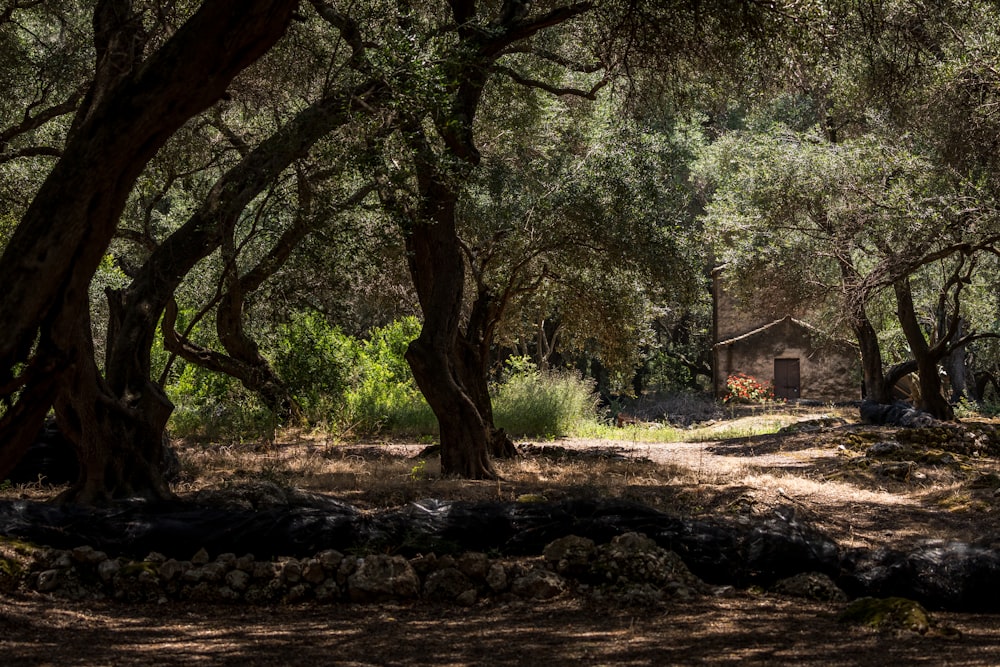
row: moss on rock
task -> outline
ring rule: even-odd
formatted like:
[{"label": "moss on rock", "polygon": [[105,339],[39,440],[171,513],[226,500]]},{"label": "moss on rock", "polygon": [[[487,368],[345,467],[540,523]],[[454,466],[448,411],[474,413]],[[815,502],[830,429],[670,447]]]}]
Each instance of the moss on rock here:
[{"label": "moss on rock", "polygon": [[878,631],[892,631],[905,630],[924,634],[931,628],[931,621],[927,611],[918,603],[907,598],[895,597],[884,598],[864,597],[853,601],[839,617],[839,621],[851,625],[866,626]]}]

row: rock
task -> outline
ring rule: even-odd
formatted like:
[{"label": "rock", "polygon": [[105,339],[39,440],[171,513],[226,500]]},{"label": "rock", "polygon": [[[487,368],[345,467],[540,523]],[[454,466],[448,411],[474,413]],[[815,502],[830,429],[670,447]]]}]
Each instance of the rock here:
[{"label": "rock", "polygon": [[440,568],[436,554],[430,553],[428,554],[421,554],[416,556],[410,560],[411,565],[418,574],[423,577]]},{"label": "rock", "polygon": [[568,588],[566,580],[555,572],[541,569],[534,569],[515,579],[512,584],[511,589],[514,594],[523,598],[535,600],[545,600],[553,598],[565,592]]},{"label": "rock", "polygon": [[833,581],[829,576],[821,573],[810,572],[796,575],[777,581],[773,587],[774,592],[785,595],[827,602],[847,602],[847,596]]},{"label": "rock", "polygon": [[659,546],[650,537],[637,533],[626,533],[615,538],[608,544],[597,547],[593,563],[590,570],[592,580],[601,584],[623,586],[634,584],[647,583],[662,589],[671,584],[678,583],[689,589],[697,591],[707,590],[707,586],[690,571],[678,555]]},{"label": "rock", "polygon": [[222,586],[217,589],[218,600],[226,602],[237,602],[241,600],[240,592],[237,591],[228,586]]},{"label": "rock", "polygon": [[36,587],[39,592],[51,592],[55,590],[59,587],[61,576],[61,570],[57,569],[49,569],[39,573]]},{"label": "rock", "polygon": [[289,559],[280,564],[279,577],[283,584],[294,584],[300,581],[302,577],[302,565],[297,559]]},{"label": "rock", "polygon": [[837,620],[850,625],[865,626],[878,631],[909,631],[925,635],[931,627],[932,622],[928,613],[924,607],[915,601],[900,597],[879,598],[865,597],[852,601]]},{"label": "rock", "polygon": [[210,582],[218,582],[223,579],[227,571],[227,567],[223,564],[217,561],[213,561],[206,564],[201,567],[201,576],[203,580]]},{"label": "rock", "polygon": [[316,557],[324,568],[331,573],[336,572],[344,558],[344,555],[340,552],[332,549],[328,549],[317,554]]},{"label": "rock", "polygon": [[457,567],[463,574],[472,579],[481,581],[485,580],[490,568],[490,560],[486,554],[479,552],[466,552],[457,559]]},{"label": "rock", "polygon": [[323,566],[317,558],[310,558],[303,561],[302,568],[302,578],[307,584],[317,585],[326,579],[326,573]]},{"label": "rock", "polygon": [[357,570],[360,559],[352,557],[345,557],[337,569],[336,578],[338,585],[346,587],[349,577]]},{"label": "rock", "polygon": [[268,581],[274,578],[278,572],[278,564],[268,561],[259,561],[254,563],[252,575],[255,580],[259,580]]},{"label": "rock", "polygon": [[246,554],[236,559],[233,564],[234,568],[252,574],[255,566],[255,558],[253,554]]},{"label": "rock", "polygon": [[211,559],[207,551],[203,548],[197,551],[190,559],[192,564],[199,565],[203,565],[209,563]]},{"label": "rock", "polygon": [[369,602],[416,597],[420,590],[420,580],[413,568],[406,559],[398,555],[377,554],[359,560],[356,571],[347,578],[348,593],[351,600],[357,602]]},{"label": "rock", "polygon": [[865,455],[870,458],[891,458],[901,453],[904,449],[903,445],[894,441],[881,441],[873,444],[866,450]]},{"label": "rock", "polygon": [[486,576],[486,584],[495,592],[500,592],[504,590],[508,587],[508,579],[506,571],[502,563],[494,562],[491,565]]},{"label": "rock", "polygon": [[97,573],[100,579],[104,582],[110,582],[121,569],[121,564],[118,560],[106,559],[97,564]]},{"label": "rock", "polygon": [[190,563],[185,564],[174,559],[168,559],[159,566],[158,571],[159,577],[168,583],[182,574],[185,570],[190,569]]},{"label": "rock", "polygon": [[95,560],[91,560],[92,556],[95,552],[94,548],[90,546],[85,545],[83,546],[77,547],[71,550],[70,553],[73,560],[78,563],[95,563],[100,561]]},{"label": "rock", "polygon": [[284,597],[284,601],[287,603],[292,603],[299,602],[308,598],[310,590],[308,586],[300,583],[295,585],[288,589],[288,591]]},{"label": "rock", "polygon": [[543,551],[544,558],[561,574],[573,577],[578,577],[590,571],[591,563],[595,553],[595,543],[591,539],[572,535],[556,540],[548,544]]},{"label": "rock", "polygon": [[228,572],[225,577],[226,585],[232,590],[241,592],[246,590],[251,580],[250,575],[245,571],[236,569]]},{"label": "rock", "polygon": [[456,597],[455,602],[462,606],[472,606],[479,597],[475,588],[471,588]]},{"label": "rock", "polygon": [[875,473],[882,476],[889,477],[902,481],[909,479],[914,468],[914,463],[910,461],[898,462],[886,463],[875,466],[872,469]]},{"label": "rock", "polygon": [[336,582],[332,579],[328,578],[316,587],[313,592],[316,600],[320,602],[328,602],[336,600],[340,597],[340,589]]},{"label": "rock", "polygon": [[466,592],[475,588],[470,579],[461,571],[457,568],[447,568],[434,571],[428,575],[424,583],[424,593],[429,599],[453,601]]}]

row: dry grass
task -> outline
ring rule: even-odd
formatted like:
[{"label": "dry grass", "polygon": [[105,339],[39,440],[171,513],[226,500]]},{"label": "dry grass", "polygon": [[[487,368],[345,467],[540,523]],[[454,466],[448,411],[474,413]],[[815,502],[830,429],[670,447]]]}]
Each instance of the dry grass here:
[{"label": "dry grass", "polygon": [[[613,430],[614,439],[574,438],[520,445],[522,457],[496,463],[500,481],[473,481],[441,477],[438,457],[424,454],[425,443],[384,441],[341,441],[322,434],[286,431],[271,443],[218,446],[193,442],[177,442],[184,474],[176,489],[183,495],[237,487],[262,481],[328,494],[367,510],[390,508],[429,497],[471,501],[600,497],[627,499],[682,516],[738,518],[764,515],[780,506],[792,506],[805,518],[848,546],[902,544],[930,536],[971,540],[985,531],[1000,510],[1000,500],[991,487],[979,488],[971,481],[989,472],[1000,473],[996,458],[964,458],[954,465],[921,467],[904,480],[886,476],[865,464],[864,443],[893,438],[893,430],[843,423],[855,419],[851,411],[812,410],[746,411],[731,418],[677,430],[688,437],[681,442],[640,439],[644,426]],[[840,420],[823,428],[795,430],[785,427],[827,423]]]},{"label": "dry grass", "polygon": [[[728,597],[699,599],[660,610],[596,607],[574,596],[549,602],[483,603],[467,609],[432,605],[224,607],[186,603],[155,606],[58,602],[39,596],[0,600],[0,652],[9,664],[213,664],[286,665],[291,654],[302,664],[581,664],[776,664],[821,665],[947,664],[977,666],[995,664],[1000,637],[994,616],[948,613],[936,617],[964,633],[959,641],[912,635],[883,635],[838,624],[838,606],[749,591]],[[893,429],[843,425],[814,430],[759,433],[785,423],[816,419],[816,414],[799,412],[786,415],[750,414],[686,430],[689,442],[642,440],[623,428],[612,439],[571,439],[522,445],[523,457],[498,463],[499,483],[441,478],[435,457],[422,454],[426,442],[342,442],[319,433],[284,432],[265,445],[176,442],[184,471],[176,490],[186,497],[265,481],[325,493],[367,509],[394,507],[416,499],[514,500],[531,495],[554,500],[578,495],[626,498],[683,515],[739,520],[789,508],[846,547],[902,546],[927,537],[969,540],[994,532],[1000,505],[1000,463],[991,456],[958,456],[954,465],[921,465],[902,479],[878,474],[862,455],[867,443],[895,438]],[[0,494],[39,498],[55,490],[29,484]]]},{"label": "dry grass", "polygon": [[[903,479],[880,474],[862,455],[867,443],[894,438],[893,429],[858,426],[851,410],[747,410],[726,419],[674,430],[685,435],[685,441],[660,441],[639,437],[653,430],[642,426],[612,430],[607,438],[574,438],[520,445],[522,457],[496,463],[500,481],[474,481],[441,477],[438,457],[424,453],[427,442],[343,441],[322,433],[291,430],[279,433],[271,442],[220,445],[193,441],[175,441],[183,471],[175,489],[184,498],[265,482],[327,494],[366,510],[397,507],[424,498],[477,501],[556,500],[578,497],[623,498],[683,516],[737,518],[765,515],[780,506],[790,506],[821,529],[850,546],[900,544],[926,537],[973,539],[993,529],[1000,504],[997,485],[976,483],[992,474],[1000,481],[1000,464],[995,458],[962,456],[952,465],[920,466]],[[47,498],[58,491],[37,484],[0,491],[0,497]],[[822,422],[827,427],[802,429]]]}]

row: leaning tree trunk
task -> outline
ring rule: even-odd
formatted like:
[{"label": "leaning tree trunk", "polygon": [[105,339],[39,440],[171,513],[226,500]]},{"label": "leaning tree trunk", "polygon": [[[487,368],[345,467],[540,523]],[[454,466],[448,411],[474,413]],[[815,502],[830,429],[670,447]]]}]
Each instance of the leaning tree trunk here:
[{"label": "leaning tree trunk", "polygon": [[481,284],[477,291],[477,296],[472,306],[465,329],[459,333],[459,352],[463,382],[483,419],[490,436],[489,450],[493,458],[512,458],[517,456],[517,451],[511,439],[504,430],[496,427],[488,381],[489,376],[490,354],[495,329],[499,322],[504,305],[489,288]]},{"label": "leaning tree trunk", "polygon": [[[25,433],[38,432],[45,411],[54,401],[63,429],[73,438],[86,473],[96,477],[68,495],[70,501],[122,495],[166,496],[154,473],[118,483],[113,441],[124,434],[103,426],[133,408],[149,413],[138,418],[154,425],[160,418],[154,394],[144,394],[133,405],[116,399],[116,393],[101,381],[94,360],[86,314],[89,308],[88,287],[115,231],[132,186],[146,164],[179,127],[220,98],[234,77],[266,52],[283,35],[297,4],[295,0],[213,0],[204,2],[185,24],[141,63],[132,48],[141,22],[126,0],[103,0],[95,4],[95,45],[98,57],[95,78],[59,159],[40,188],[4,250],[0,271],[6,294],[0,301],[0,374],[5,398],[20,390],[19,402],[5,410],[3,440],[20,447]],[[22,385],[12,380],[14,369],[29,361]],[[40,401],[36,410],[23,410],[19,403],[27,397]],[[6,416],[22,415],[17,424]],[[96,490],[101,483],[111,487],[102,492]]]},{"label": "leaning tree trunk", "polygon": [[[950,350],[944,357],[943,364],[949,379],[951,387],[950,402],[957,403],[964,398],[976,398],[970,395],[970,389],[974,390],[975,386],[974,379],[970,384],[967,363],[967,353],[964,344],[953,348],[951,344],[958,341],[963,337],[964,320],[960,319],[953,334],[948,342]],[[939,329],[944,333],[944,326]]]},{"label": "leaning tree trunk", "polygon": [[888,382],[884,374],[883,363],[877,333],[867,316],[862,310],[862,317],[851,324],[859,345],[863,376],[863,392],[866,399],[882,404],[892,403],[892,391],[894,383]]},{"label": "leaning tree trunk", "polygon": [[492,458],[512,458],[517,456],[517,451],[511,439],[503,429],[496,427],[492,406],[492,399],[489,393],[489,377],[488,360],[481,352],[479,348],[470,342],[462,335],[459,341],[459,357],[461,361],[459,369],[462,382],[475,405],[489,434],[489,451]]},{"label": "leaning tree trunk", "polygon": [[894,283],[897,305],[897,315],[906,338],[917,365],[920,392],[921,396],[916,407],[941,420],[954,420],[954,410],[943,394],[938,368],[940,355],[932,352],[916,314],[913,302],[909,279],[905,278]]},{"label": "leaning tree trunk", "polygon": [[[863,395],[868,400],[883,404],[892,403],[892,385],[886,382],[878,335],[867,314],[863,295],[848,292],[845,297],[850,319],[850,325],[858,341],[863,373]],[[838,260],[843,284],[847,286],[860,284],[860,278],[856,269],[845,257]]]}]

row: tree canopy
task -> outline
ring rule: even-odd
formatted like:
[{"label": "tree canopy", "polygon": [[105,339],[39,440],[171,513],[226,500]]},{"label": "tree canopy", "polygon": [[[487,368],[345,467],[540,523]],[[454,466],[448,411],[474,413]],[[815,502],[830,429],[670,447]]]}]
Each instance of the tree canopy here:
[{"label": "tree canopy", "polygon": [[333,348],[339,335],[364,337],[412,314],[421,325],[404,352],[413,378],[438,423],[444,473],[491,479],[491,457],[513,455],[512,442],[495,424],[489,387],[503,358],[527,353],[541,366],[575,367],[599,376],[604,392],[637,391],[658,363],[679,387],[708,376],[706,286],[712,265],[723,262],[746,303],[810,303],[830,336],[844,329],[859,342],[868,397],[887,402],[899,376],[917,370],[923,407],[943,418],[951,415],[937,369],[947,365],[954,395],[980,396],[996,370],[997,169],[997,9],[989,3],[809,2],[590,0],[581,2],[332,0],[11,2],[0,10],[0,75],[9,93],[0,103],[0,230],[3,240],[0,357],[0,477],[18,461],[50,410],[77,450],[83,473],[64,500],[97,504],[125,496],[170,497],[160,471],[163,432],[174,407],[166,388],[185,373],[219,373],[236,379],[285,424],[310,419],[297,388],[308,384],[289,344]]}]

